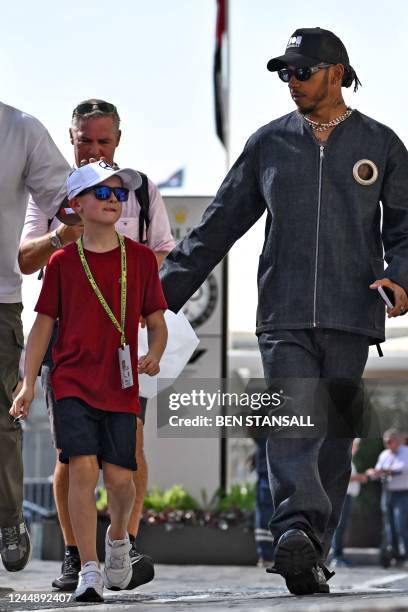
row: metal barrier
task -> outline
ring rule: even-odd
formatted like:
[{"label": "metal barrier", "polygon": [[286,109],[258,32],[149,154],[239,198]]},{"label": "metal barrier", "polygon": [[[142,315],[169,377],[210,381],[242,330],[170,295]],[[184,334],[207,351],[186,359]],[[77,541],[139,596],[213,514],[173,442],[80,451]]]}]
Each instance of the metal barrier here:
[{"label": "metal barrier", "polygon": [[29,515],[29,522],[36,522],[46,518],[55,518],[57,515],[53,493],[53,486],[52,477],[46,478],[25,478],[23,488],[24,499],[23,503],[24,513]]}]

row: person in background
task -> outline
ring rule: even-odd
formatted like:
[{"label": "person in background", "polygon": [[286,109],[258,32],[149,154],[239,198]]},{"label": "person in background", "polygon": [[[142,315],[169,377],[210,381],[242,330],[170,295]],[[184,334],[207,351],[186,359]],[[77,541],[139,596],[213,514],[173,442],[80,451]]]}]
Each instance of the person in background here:
[{"label": "person in background", "polygon": [[384,432],[383,441],[385,448],[380,454],[374,468],[367,469],[366,473],[369,478],[380,479],[383,485],[381,501],[381,507],[383,518],[383,528],[382,565],[389,566],[393,558],[398,563],[404,562],[408,557],[408,447],[405,443],[405,437],[399,429],[391,428]]},{"label": "person in background", "polygon": [[255,438],[256,449],[254,455],[255,470],[257,475],[256,490],[255,525],[255,529],[254,533],[258,559],[258,567],[266,567],[273,563],[273,538],[268,526],[273,513],[273,504],[269,484],[267,464],[266,438]]},{"label": "person in background", "polygon": [[353,563],[345,557],[343,551],[344,539],[348,526],[351,514],[353,499],[359,496],[361,485],[368,481],[368,476],[364,473],[358,473],[354,463],[353,458],[360,446],[360,439],[355,437],[352,447],[351,473],[350,480],[339,524],[335,532],[332,543],[331,559],[330,566],[331,568],[343,566],[349,566]]}]

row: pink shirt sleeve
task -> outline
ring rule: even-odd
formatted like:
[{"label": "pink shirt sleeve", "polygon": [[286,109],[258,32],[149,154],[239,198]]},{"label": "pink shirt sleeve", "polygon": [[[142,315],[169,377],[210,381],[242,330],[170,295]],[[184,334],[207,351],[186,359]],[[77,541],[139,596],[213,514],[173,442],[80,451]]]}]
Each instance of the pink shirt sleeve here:
[{"label": "pink shirt sleeve", "polygon": [[145,283],[142,312],[142,316],[145,317],[159,310],[167,310],[167,304],[165,300],[158,273],[157,262],[152,252],[148,252],[144,254],[145,260],[144,265],[145,279]]},{"label": "pink shirt sleeve", "polygon": [[47,315],[54,319],[57,319],[60,313],[60,275],[59,254],[55,253],[51,257],[46,269],[41,291],[36,305],[34,309],[36,312]]},{"label": "pink shirt sleeve", "polygon": [[165,205],[162,197],[157,187],[150,179],[148,182],[149,196],[150,201],[149,210],[150,223],[147,233],[147,245],[154,251],[165,251],[169,252],[175,248],[175,242],[171,233],[170,223]]}]

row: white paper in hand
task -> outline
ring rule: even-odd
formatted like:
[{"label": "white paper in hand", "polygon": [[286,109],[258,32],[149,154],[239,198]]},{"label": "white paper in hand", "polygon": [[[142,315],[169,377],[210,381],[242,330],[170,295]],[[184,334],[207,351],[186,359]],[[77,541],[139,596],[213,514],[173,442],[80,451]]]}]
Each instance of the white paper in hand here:
[{"label": "white paper in hand", "polygon": [[[162,390],[170,386],[176,378],[180,375],[199,343],[199,339],[182,311],[176,314],[167,309],[164,315],[168,330],[168,338],[167,345],[160,362],[160,371],[158,375],[152,377],[145,374],[139,375],[139,392],[142,397],[151,398],[158,394],[158,390]],[[138,349],[138,357],[147,354],[148,350],[147,335],[147,328],[139,328]]]}]

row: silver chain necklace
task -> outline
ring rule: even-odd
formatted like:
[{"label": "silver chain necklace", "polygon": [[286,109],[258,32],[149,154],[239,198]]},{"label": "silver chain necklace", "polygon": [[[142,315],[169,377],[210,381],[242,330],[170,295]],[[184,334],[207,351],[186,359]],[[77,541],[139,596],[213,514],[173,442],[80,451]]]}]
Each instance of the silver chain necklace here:
[{"label": "silver chain necklace", "polygon": [[314,131],[321,132],[336,126],[347,119],[352,113],[353,109],[347,106],[347,110],[343,114],[336,118],[326,123],[317,122],[303,115],[304,120],[311,126]]}]

